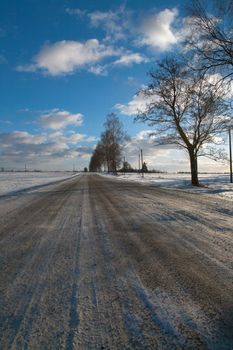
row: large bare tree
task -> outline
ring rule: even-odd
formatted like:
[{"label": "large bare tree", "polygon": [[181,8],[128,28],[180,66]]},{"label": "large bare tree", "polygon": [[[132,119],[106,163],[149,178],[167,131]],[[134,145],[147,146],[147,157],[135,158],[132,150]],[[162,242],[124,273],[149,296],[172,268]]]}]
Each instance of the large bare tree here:
[{"label": "large bare tree", "polygon": [[158,64],[158,68],[150,72],[151,83],[140,92],[147,98],[152,97],[154,102],[148,103],[147,108],[143,112],[138,114],[136,120],[147,123],[155,128],[156,144],[159,145],[170,144],[177,145],[187,151],[190,159],[191,179],[192,185],[199,186],[198,173],[198,157],[202,155],[213,157],[214,155],[212,150],[208,149],[207,145],[215,142],[216,135],[227,126],[225,116],[228,110],[224,97],[224,90],[211,83],[209,77],[198,71],[194,72],[187,68],[187,63],[174,58],[166,58]]}]

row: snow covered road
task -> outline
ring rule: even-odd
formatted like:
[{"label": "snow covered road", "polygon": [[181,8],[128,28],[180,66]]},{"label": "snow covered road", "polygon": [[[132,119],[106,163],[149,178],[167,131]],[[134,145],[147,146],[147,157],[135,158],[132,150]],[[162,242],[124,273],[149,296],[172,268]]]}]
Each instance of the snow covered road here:
[{"label": "snow covered road", "polygon": [[205,349],[233,349],[233,213],[232,202],[213,198],[204,194],[196,194],[168,189],[157,188],[88,174],[67,180],[60,184],[39,188],[33,194],[24,192],[16,198],[0,198],[0,349],[7,349]]}]

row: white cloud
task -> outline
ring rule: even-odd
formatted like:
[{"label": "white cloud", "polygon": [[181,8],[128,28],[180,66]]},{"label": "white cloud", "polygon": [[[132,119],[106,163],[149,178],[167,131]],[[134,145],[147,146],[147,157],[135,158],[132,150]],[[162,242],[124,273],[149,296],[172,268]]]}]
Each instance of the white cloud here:
[{"label": "white cloud", "polygon": [[131,101],[126,104],[117,104],[113,107],[116,109],[122,114],[125,115],[132,116],[136,115],[145,111],[148,105],[154,102],[156,98],[152,96],[143,96],[145,95],[141,92],[137,93],[139,94],[134,95]]},{"label": "white cloud", "polygon": [[[219,73],[213,73],[215,74],[210,74],[207,76],[208,80],[209,83],[215,85],[219,85],[220,88],[224,77]],[[225,95],[228,98],[232,98],[233,96],[233,81],[228,80],[228,83],[227,88],[224,89]]]},{"label": "white cloud", "polygon": [[140,29],[140,37],[138,41],[137,40],[138,44],[151,46],[153,48],[158,49],[161,51],[167,50],[169,46],[177,42],[177,38],[175,34],[172,29],[172,25],[174,21],[178,14],[177,9],[173,9],[166,9],[152,16],[145,18],[142,25]]},{"label": "white cloud", "polygon": [[35,134],[31,134],[25,131],[12,131],[14,132],[0,133],[0,158],[1,162],[15,165],[18,163],[27,162],[39,165],[43,162],[48,163],[52,168],[52,165],[59,161],[76,157],[80,157],[84,159],[89,159],[93,150],[93,146],[84,146],[79,143],[86,142],[92,142],[97,139],[95,137],[76,133],[72,131],[65,134],[63,131],[57,131],[49,133]]},{"label": "white cloud", "polygon": [[107,69],[108,65],[95,65],[97,66],[92,66],[87,70],[90,72],[96,75],[100,75],[105,76],[107,75]]},{"label": "white cloud", "polygon": [[86,11],[88,10],[82,10],[78,8],[71,8],[67,7],[64,11],[70,15],[75,16],[81,18],[85,16],[90,22],[90,26],[97,28],[97,27],[104,31],[106,35],[104,39],[105,42],[110,42],[127,39],[127,34],[130,30],[130,21],[131,11],[127,10],[123,4],[113,11],[112,10],[106,11],[102,11],[98,10],[91,12]]},{"label": "white cloud", "polygon": [[[71,74],[80,69],[86,69],[90,72],[97,75],[106,75],[107,69],[114,65],[118,66],[123,65],[128,66],[132,64],[139,64],[144,62],[148,62],[148,58],[141,54],[136,52],[130,52],[122,47],[113,47],[113,44],[120,40],[133,39],[138,36],[137,40],[133,42],[141,46],[146,45],[159,50],[164,51],[179,40],[179,35],[178,31],[175,33],[172,27],[178,14],[177,9],[166,9],[156,14],[144,18],[142,25],[136,28],[132,21],[132,13],[122,6],[115,11],[111,11],[103,12],[99,11],[91,12],[84,11],[77,8],[66,8],[66,13],[80,17],[84,16],[89,19],[92,26],[103,29],[105,33],[105,37],[101,43],[98,39],[90,39],[84,42],[70,40],[66,40],[45,44],[35,56],[30,63],[18,66],[17,70],[21,72],[33,72],[38,71],[53,76]],[[105,62],[111,57],[111,62]]]},{"label": "white cloud", "polygon": [[90,18],[92,26],[97,26],[104,22],[106,23],[107,22],[112,21],[117,18],[117,14],[115,14],[111,11],[105,12],[100,11],[96,11],[88,14],[89,19]]},{"label": "white cloud", "polygon": [[82,10],[78,8],[66,8],[65,11],[67,14],[72,15],[79,17],[81,17],[85,16],[86,12],[85,10]]},{"label": "white cloud", "polygon": [[139,53],[128,53],[123,55],[117,60],[112,64],[117,65],[127,66],[131,65],[135,63],[137,64],[144,63],[148,62],[148,59],[143,55]]},{"label": "white cloud", "polygon": [[91,64],[98,62],[107,57],[118,56],[119,52],[111,47],[101,43],[96,39],[90,39],[83,43],[78,41],[63,41],[57,42],[53,44],[46,44],[34,59],[34,63],[17,67],[17,71],[22,71],[31,72],[39,70],[53,76],[71,73],[78,69],[84,68]]},{"label": "white cloud", "polygon": [[40,157],[39,159],[41,160],[46,158],[51,160],[58,157],[63,156],[65,152],[69,149],[68,145],[64,142],[51,142],[46,135],[36,135],[30,134],[26,132],[21,132],[15,131],[13,132],[5,133],[1,133],[0,136],[1,149],[0,150],[0,159],[5,160],[5,158],[8,162],[12,161],[19,162],[26,159],[31,160],[35,160],[35,157]]},{"label": "white cloud", "polygon": [[56,130],[51,132],[45,133],[43,133],[44,140],[51,143],[64,143],[71,146],[72,145],[76,145],[80,143],[81,142],[93,142],[97,140],[97,137],[95,136],[88,135],[74,132],[73,130],[66,131],[66,130]]},{"label": "white cloud", "polygon": [[48,113],[43,115],[39,118],[39,122],[42,127],[56,130],[59,129],[63,129],[70,125],[77,126],[83,125],[82,124],[83,118],[82,114],[79,113],[75,114],[70,113],[70,112],[57,109],[53,109]]},{"label": "white cloud", "polygon": [[150,139],[151,143],[153,141],[154,137],[154,135],[152,138],[151,132],[152,134],[152,130],[144,130],[140,131],[140,132],[136,134],[135,139],[138,140]]},{"label": "white cloud", "polygon": [[108,41],[114,41],[121,40],[125,39],[127,35],[127,31],[129,28],[129,11],[126,10],[124,6],[120,6],[117,10],[113,11],[107,11],[105,12],[101,11],[97,11],[88,13],[88,17],[90,20],[92,26],[95,27],[99,27],[104,30],[105,30],[106,34],[106,36],[105,40]]},{"label": "white cloud", "polygon": [[86,136],[86,135],[78,133],[74,133],[70,135],[69,139],[68,139],[70,143],[72,143],[76,144],[76,143],[84,140]]},{"label": "white cloud", "polygon": [[94,136],[89,136],[85,134],[76,133],[72,133],[68,138],[67,136],[67,141],[70,143],[75,144],[81,141],[88,142],[92,142],[97,140],[98,139]]},{"label": "white cloud", "polygon": [[2,133],[0,134],[1,136],[0,138],[1,142],[0,142],[2,147],[6,147],[12,144],[17,144],[17,143],[29,145],[28,144],[34,145],[43,143],[46,139],[47,138],[43,135],[33,135],[25,131],[14,131],[10,133]]},{"label": "white cloud", "polygon": [[[120,58],[112,62],[102,65],[96,65],[89,68],[88,71],[96,75],[98,75],[107,76],[108,72],[108,70],[114,67],[126,66],[130,66],[134,64],[147,63],[149,60],[146,56],[139,53],[134,53],[127,51],[125,52],[127,53],[123,53],[123,50],[121,49],[122,50]],[[119,52],[120,54],[120,49]]]}]

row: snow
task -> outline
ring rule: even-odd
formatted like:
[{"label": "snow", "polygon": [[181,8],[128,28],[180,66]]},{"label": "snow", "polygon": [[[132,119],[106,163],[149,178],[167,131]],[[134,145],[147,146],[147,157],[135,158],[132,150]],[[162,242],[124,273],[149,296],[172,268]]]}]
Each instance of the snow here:
[{"label": "snow", "polygon": [[121,181],[131,181],[138,182],[142,184],[155,186],[165,188],[173,188],[193,192],[206,193],[211,195],[223,197],[227,199],[233,200],[233,185],[230,181],[230,178],[228,174],[199,174],[200,187],[195,187],[191,185],[190,174],[162,173],[144,174],[144,177],[136,173],[128,173],[124,174],[118,174],[117,176],[106,174],[102,174],[102,176],[112,176],[117,179]]},{"label": "snow", "polygon": [[38,186],[49,184],[72,177],[75,174],[68,172],[0,172],[0,196],[19,192],[20,191],[28,189],[32,189],[32,190]]},{"label": "snow", "polygon": [[[121,181],[130,181],[140,183],[145,185],[149,185],[166,188],[173,188],[193,192],[205,193],[219,197],[223,197],[227,199],[233,200],[233,184],[229,183],[229,174],[200,174],[199,177],[202,187],[193,187],[190,183],[190,174],[162,173],[146,174],[142,177],[136,173],[127,173],[125,174],[118,174],[117,176],[106,174],[101,174],[102,176],[113,177]],[[16,193],[20,191],[28,189],[32,190],[38,186],[40,186],[52,183],[72,177],[74,174],[70,172],[2,172],[0,175],[0,196],[12,193]]]}]

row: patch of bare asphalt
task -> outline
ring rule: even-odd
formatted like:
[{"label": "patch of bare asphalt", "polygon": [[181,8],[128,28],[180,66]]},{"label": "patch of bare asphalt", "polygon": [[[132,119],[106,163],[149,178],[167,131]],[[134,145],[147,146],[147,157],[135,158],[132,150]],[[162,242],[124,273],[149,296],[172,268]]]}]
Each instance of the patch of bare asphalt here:
[{"label": "patch of bare asphalt", "polygon": [[233,349],[233,238],[230,202],[226,201],[216,203],[208,196],[155,188],[103,178],[96,175],[84,175],[58,185],[39,189],[31,196],[23,195],[11,202],[7,201],[7,208],[0,215],[0,261],[1,265],[0,280],[0,349],[6,349],[174,349]]}]

